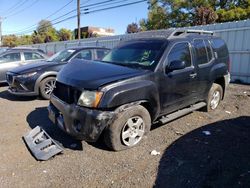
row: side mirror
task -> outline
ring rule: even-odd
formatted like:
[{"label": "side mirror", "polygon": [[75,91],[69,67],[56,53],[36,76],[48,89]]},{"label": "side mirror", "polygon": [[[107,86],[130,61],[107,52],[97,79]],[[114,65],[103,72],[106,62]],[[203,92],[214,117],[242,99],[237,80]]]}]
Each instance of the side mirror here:
[{"label": "side mirror", "polygon": [[179,60],[175,60],[171,62],[170,63],[166,68],[166,72],[169,72],[170,71],[184,69],[186,66],[186,62],[184,61]]}]

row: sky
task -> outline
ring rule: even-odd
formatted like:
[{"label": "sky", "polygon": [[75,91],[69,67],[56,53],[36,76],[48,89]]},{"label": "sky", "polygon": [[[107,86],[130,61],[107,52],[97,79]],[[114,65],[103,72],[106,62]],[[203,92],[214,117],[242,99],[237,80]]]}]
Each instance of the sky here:
[{"label": "sky", "polygon": [[[76,11],[63,17],[61,16],[77,8],[77,0],[0,0],[0,16],[2,19],[2,35],[11,34],[30,34],[31,30],[35,30],[38,22],[43,19],[54,13],[65,5],[63,9],[58,12],[47,19],[48,20],[58,19],[54,21],[54,23],[69,17],[76,15]],[[110,28],[114,29],[116,35],[125,33],[128,24],[135,22],[139,23],[139,20],[147,17],[148,7],[146,1],[138,4],[135,4],[123,7],[86,14],[81,15],[81,27],[88,26],[100,27],[105,28]],[[115,4],[111,4],[106,6],[102,6],[105,4],[100,4],[93,6],[89,6],[89,11],[93,10],[92,11],[105,8],[138,1],[140,0],[80,0],[81,6],[86,6],[106,1],[109,1],[106,3],[113,3],[118,2]],[[76,17],[55,25],[54,26],[56,29],[65,28],[72,30],[77,27],[77,19]]]}]

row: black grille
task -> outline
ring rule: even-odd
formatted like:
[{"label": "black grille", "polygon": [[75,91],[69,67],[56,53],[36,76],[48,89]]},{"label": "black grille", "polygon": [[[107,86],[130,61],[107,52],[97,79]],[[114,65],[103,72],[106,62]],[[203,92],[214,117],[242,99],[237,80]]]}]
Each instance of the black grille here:
[{"label": "black grille", "polygon": [[53,91],[53,94],[61,100],[69,104],[73,104],[74,103],[76,104],[80,96],[81,93],[82,92],[76,89],[71,86],[69,86],[65,84],[61,83],[57,81],[55,87]]}]

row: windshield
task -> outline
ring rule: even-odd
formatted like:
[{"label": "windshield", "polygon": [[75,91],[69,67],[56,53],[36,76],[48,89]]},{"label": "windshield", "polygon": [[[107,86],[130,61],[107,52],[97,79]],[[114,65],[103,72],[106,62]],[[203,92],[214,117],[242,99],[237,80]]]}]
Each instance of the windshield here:
[{"label": "windshield", "polygon": [[147,41],[143,41],[131,42],[115,48],[102,59],[102,61],[109,63],[133,67],[139,67],[152,70],[154,69],[158,62],[164,49],[162,48],[166,42],[167,41],[161,40],[149,40]]},{"label": "windshield", "polygon": [[47,61],[51,62],[52,61],[57,62],[61,62],[68,61],[71,56],[75,51],[76,50],[62,50],[64,51],[60,51],[55,54],[48,59]]}]

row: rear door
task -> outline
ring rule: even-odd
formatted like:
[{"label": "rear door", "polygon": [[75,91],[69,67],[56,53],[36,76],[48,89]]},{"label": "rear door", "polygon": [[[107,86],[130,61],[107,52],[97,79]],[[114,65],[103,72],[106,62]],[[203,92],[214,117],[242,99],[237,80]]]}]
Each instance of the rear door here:
[{"label": "rear door", "polygon": [[186,68],[179,70],[175,70],[171,72],[165,72],[161,78],[160,85],[161,110],[163,114],[169,113],[194,103],[194,95],[196,94],[197,80],[197,76],[196,69],[193,65],[192,56],[192,51],[191,46],[189,42],[179,42],[177,43],[173,43],[171,46],[164,66],[168,66],[172,61],[179,60],[186,62]]},{"label": "rear door", "polygon": [[74,55],[70,61],[74,59],[79,59],[88,60],[92,60],[93,58],[93,51],[90,49],[86,49],[82,50],[78,52]]},{"label": "rear door", "polygon": [[34,62],[41,60],[45,59],[44,58],[43,56],[36,52],[23,52],[24,58],[24,60],[22,64],[26,64]]},{"label": "rear door", "polygon": [[111,50],[105,49],[96,49],[95,52],[95,60],[102,60],[102,58]]},{"label": "rear door", "polygon": [[1,55],[0,58],[0,82],[5,81],[6,79],[6,72],[10,70],[19,66],[20,66],[21,62],[21,56],[20,52],[9,52],[11,53]]},{"label": "rear door", "polygon": [[211,45],[209,40],[207,39],[195,39],[193,43],[195,54],[195,63],[197,66],[197,70],[198,88],[197,86],[198,93],[197,97],[199,97],[199,100],[204,100],[202,99],[206,98],[208,92],[211,86],[210,76],[212,65],[213,65],[215,60]]}]

